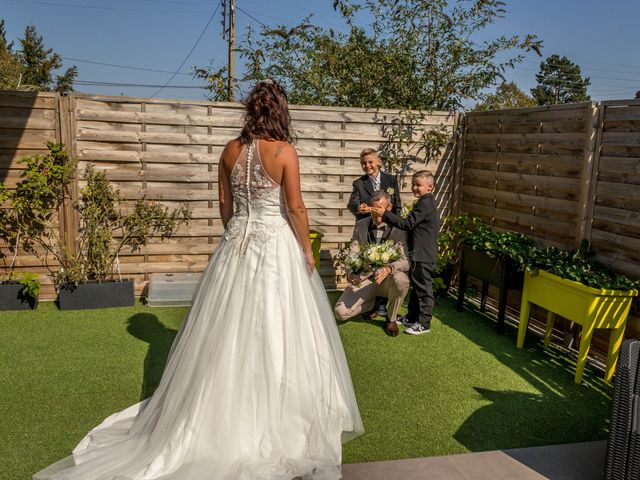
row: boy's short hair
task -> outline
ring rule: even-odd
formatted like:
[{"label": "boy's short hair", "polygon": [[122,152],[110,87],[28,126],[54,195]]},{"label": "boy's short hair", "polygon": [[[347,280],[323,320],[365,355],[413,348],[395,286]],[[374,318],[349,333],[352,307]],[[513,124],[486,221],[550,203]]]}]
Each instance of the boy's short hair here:
[{"label": "boy's short hair", "polygon": [[434,176],[432,172],[428,170],[422,170],[415,172],[412,176],[412,178],[422,178],[429,182],[433,184],[435,184]]},{"label": "boy's short hair", "polygon": [[371,148],[364,148],[360,153],[360,160],[361,162],[364,158],[365,157],[372,154],[378,157],[378,153],[375,149]]}]

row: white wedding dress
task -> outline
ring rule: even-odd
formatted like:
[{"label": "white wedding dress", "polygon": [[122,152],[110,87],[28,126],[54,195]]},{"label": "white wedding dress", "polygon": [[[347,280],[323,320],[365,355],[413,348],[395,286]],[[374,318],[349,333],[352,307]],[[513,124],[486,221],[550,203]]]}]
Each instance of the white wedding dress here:
[{"label": "white wedding dress", "polygon": [[317,271],[309,275],[300,247],[289,224],[281,187],[267,176],[255,144],[243,150],[234,167],[231,180],[236,210],[204,273],[189,314],[175,337],[160,384],[152,397],[111,416],[84,437],[71,456],[34,475],[36,480],[287,480],[299,477],[306,480],[333,480],[341,478],[341,442],[361,434],[363,429],[341,341],[337,330],[332,309]]}]

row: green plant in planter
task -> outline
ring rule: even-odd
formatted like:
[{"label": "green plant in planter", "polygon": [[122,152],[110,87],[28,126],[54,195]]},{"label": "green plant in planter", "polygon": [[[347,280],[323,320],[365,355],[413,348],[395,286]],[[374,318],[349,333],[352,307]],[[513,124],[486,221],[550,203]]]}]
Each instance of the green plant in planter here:
[{"label": "green plant in planter", "polygon": [[450,222],[452,232],[458,239],[471,247],[475,250],[482,251],[491,256],[498,257],[507,257],[514,261],[520,268],[524,268],[536,247],[534,240],[530,237],[518,233],[501,231],[496,230],[477,217],[470,217],[466,215],[452,216]]},{"label": "green plant in planter", "polygon": [[20,291],[21,296],[30,297],[37,300],[42,285],[36,273],[29,272],[15,273],[14,268],[20,245],[21,240],[25,239],[29,231],[22,228],[18,220],[18,212],[14,206],[15,191],[8,189],[5,183],[0,183],[0,204],[4,204],[6,208],[0,209],[0,237],[7,246],[7,250],[13,251],[11,261],[7,263],[7,256],[4,251],[4,249],[0,249],[0,259],[4,262],[5,277],[0,277],[0,284],[13,284],[18,283],[24,286]]},{"label": "green plant in planter", "polygon": [[529,271],[535,274],[540,268],[562,278],[575,281],[589,287],[625,291],[640,288],[640,281],[632,280],[625,276],[611,271],[601,264],[589,257],[588,243],[585,239],[578,250],[561,250],[555,247],[535,248],[527,258],[523,259],[522,265]]},{"label": "green plant in planter", "polygon": [[29,272],[26,272],[21,274],[17,277],[18,281],[23,287],[21,293],[34,299],[38,297],[42,285],[38,278],[37,274]]},{"label": "green plant in planter", "polygon": [[158,203],[143,198],[136,201],[131,207],[130,211],[126,212],[125,204],[118,191],[114,189],[108,180],[105,172],[96,170],[90,163],[84,173],[85,187],[81,192],[81,199],[75,207],[80,217],[79,244],[78,253],[65,257],[58,275],[59,283],[84,283],[90,280],[101,280],[113,278],[117,272],[113,270],[119,268],[118,259],[120,252],[126,247],[137,252],[152,237],[166,238],[172,235],[182,223],[188,222],[191,217],[191,209],[186,207],[171,210]]},{"label": "green plant in planter", "polygon": [[449,226],[449,218],[445,218],[443,227],[438,237],[438,250],[433,281],[433,289],[435,294],[441,294],[447,291],[451,281],[456,262],[457,240],[456,236]]},{"label": "green plant in planter", "polygon": [[0,217],[0,222],[12,225],[14,229],[9,240],[12,245],[22,245],[25,250],[35,256],[49,269],[56,285],[112,278],[119,253],[127,246],[134,250],[139,249],[152,236],[169,237],[180,224],[190,219],[190,209],[184,208],[170,210],[156,202],[141,199],[133,204],[131,212],[125,213],[126,204],[109,183],[104,172],[98,172],[90,164],[85,171],[86,187],[82,190],[79,202],[73,206],[80,219],[80,230],[77,239],[79,249],[74,252],[70,247],[71,241],[69,232],[60,229],[56,220],[59,211],[64,204],[71,201],[70,186],[75,177],[77,161],[69,156],[62,145],[49,142],[49,154],[26,157],[20,161],[26,165],[15,191],[0,190],[0,195],[8,195],[11,203],[10,218]]}]

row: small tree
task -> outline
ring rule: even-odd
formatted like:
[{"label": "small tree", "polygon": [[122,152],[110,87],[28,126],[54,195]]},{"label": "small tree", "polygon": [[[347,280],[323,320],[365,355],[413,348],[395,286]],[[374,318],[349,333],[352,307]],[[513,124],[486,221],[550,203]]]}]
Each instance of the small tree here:
[{"label": "small tree", "polygon": [[0,200],[4,199],[10,207],[0,211],[0,227],[7,226],[0,233],[13,248],[22,248],[39,259],[49,270],[57,285],[64,283],[81,283],[91,280],[112,278],[119,253],[127,246],[136,251],[153,236],[169,237],[180,224],[190,219],[190,209],[184,208],[170,210],[156,202],[140,199],[134,204],[132,213],[126,213],[124,203],[119,194],[109,183],[104,172],[98,172],[90,164],[85,171],[86,187],[82,190],[80,202],[74,206],[80,217],[79,247],[75,253],[68,246],[68,232],[61,232],[56,220],[60,208],[71,199],[69,187],[75,176],[77,161],[68,156],[62,145],[49,142],[49,154],[26,157],[20,161],[26,165],[21,180],[13,191],[0,187]]},{"label": "small tree", "polygon": [[7,43],[4,19],[0,20],[0,89],[67,92],[73,90],[73,83],[78,73],[77,67],[73,66],[54,78],[54,72],[62,67],[62,60],[60,55],[52,50],[45,47],[43,37],[38,34],[35,26],[26,26],[23,39],[19,39],[21,50],[15,50],[13,42]]},{"label": "small tree", "polygon": [[487,96],[483,102],[477,104],[473,109],[475,111],[487,111],[522,108],[533,107],[538,105],[535,99],[525,93],[517,86],[515,82],[502,82],[497,88],[495,93]]},{"label": "small tree", "polygon": [[21,80],[22,78],[23,68],[14,51],[13,50],[13,42],[8,43],[6,37],[6,33],[4,20],[0,20],[0,89],[13,90],[20,89]]},{"label": "small tree", "polygon": [[587,88],[590,84],[590,79],[587,77],[582,78],[580,67],[565,56],[561,57],[557,54],[553,54],[540,64],[540,71],[536,76],[537,86],[530,91],[539,105],[549,105],[571,103],[586,101],[591,99],[587,92]]}]

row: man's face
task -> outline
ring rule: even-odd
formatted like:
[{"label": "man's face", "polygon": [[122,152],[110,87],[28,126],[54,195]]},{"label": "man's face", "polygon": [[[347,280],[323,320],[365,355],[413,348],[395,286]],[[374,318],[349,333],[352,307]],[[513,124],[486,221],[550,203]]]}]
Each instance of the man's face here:
[{"label": "man's face", "polygon": [[412,178],[412,192],[414,196],[418,198],[422,196],[432,192],[434,188],[433,182],[431,182],[426,179],[422,177],[418,177],[416,178]]},{"label": "man's face", "polygon": [[[377,210],[381,208],[385,211],[390,211],[392,208],[392,204],[384,198],[378,199],[380,200],[370,202],[370,207],[371,207]],[[377,224],[381,223],[382,218],[372,213],[372,217],[373,221]]]},{"label": "man's face", "polygon": [[374,154],[370,154],[365,156],[361,159],[361,166],[364,172],[368,175],[375,177],[377,176],[379,169],[381,165],[381,162],[378,156]]}]

